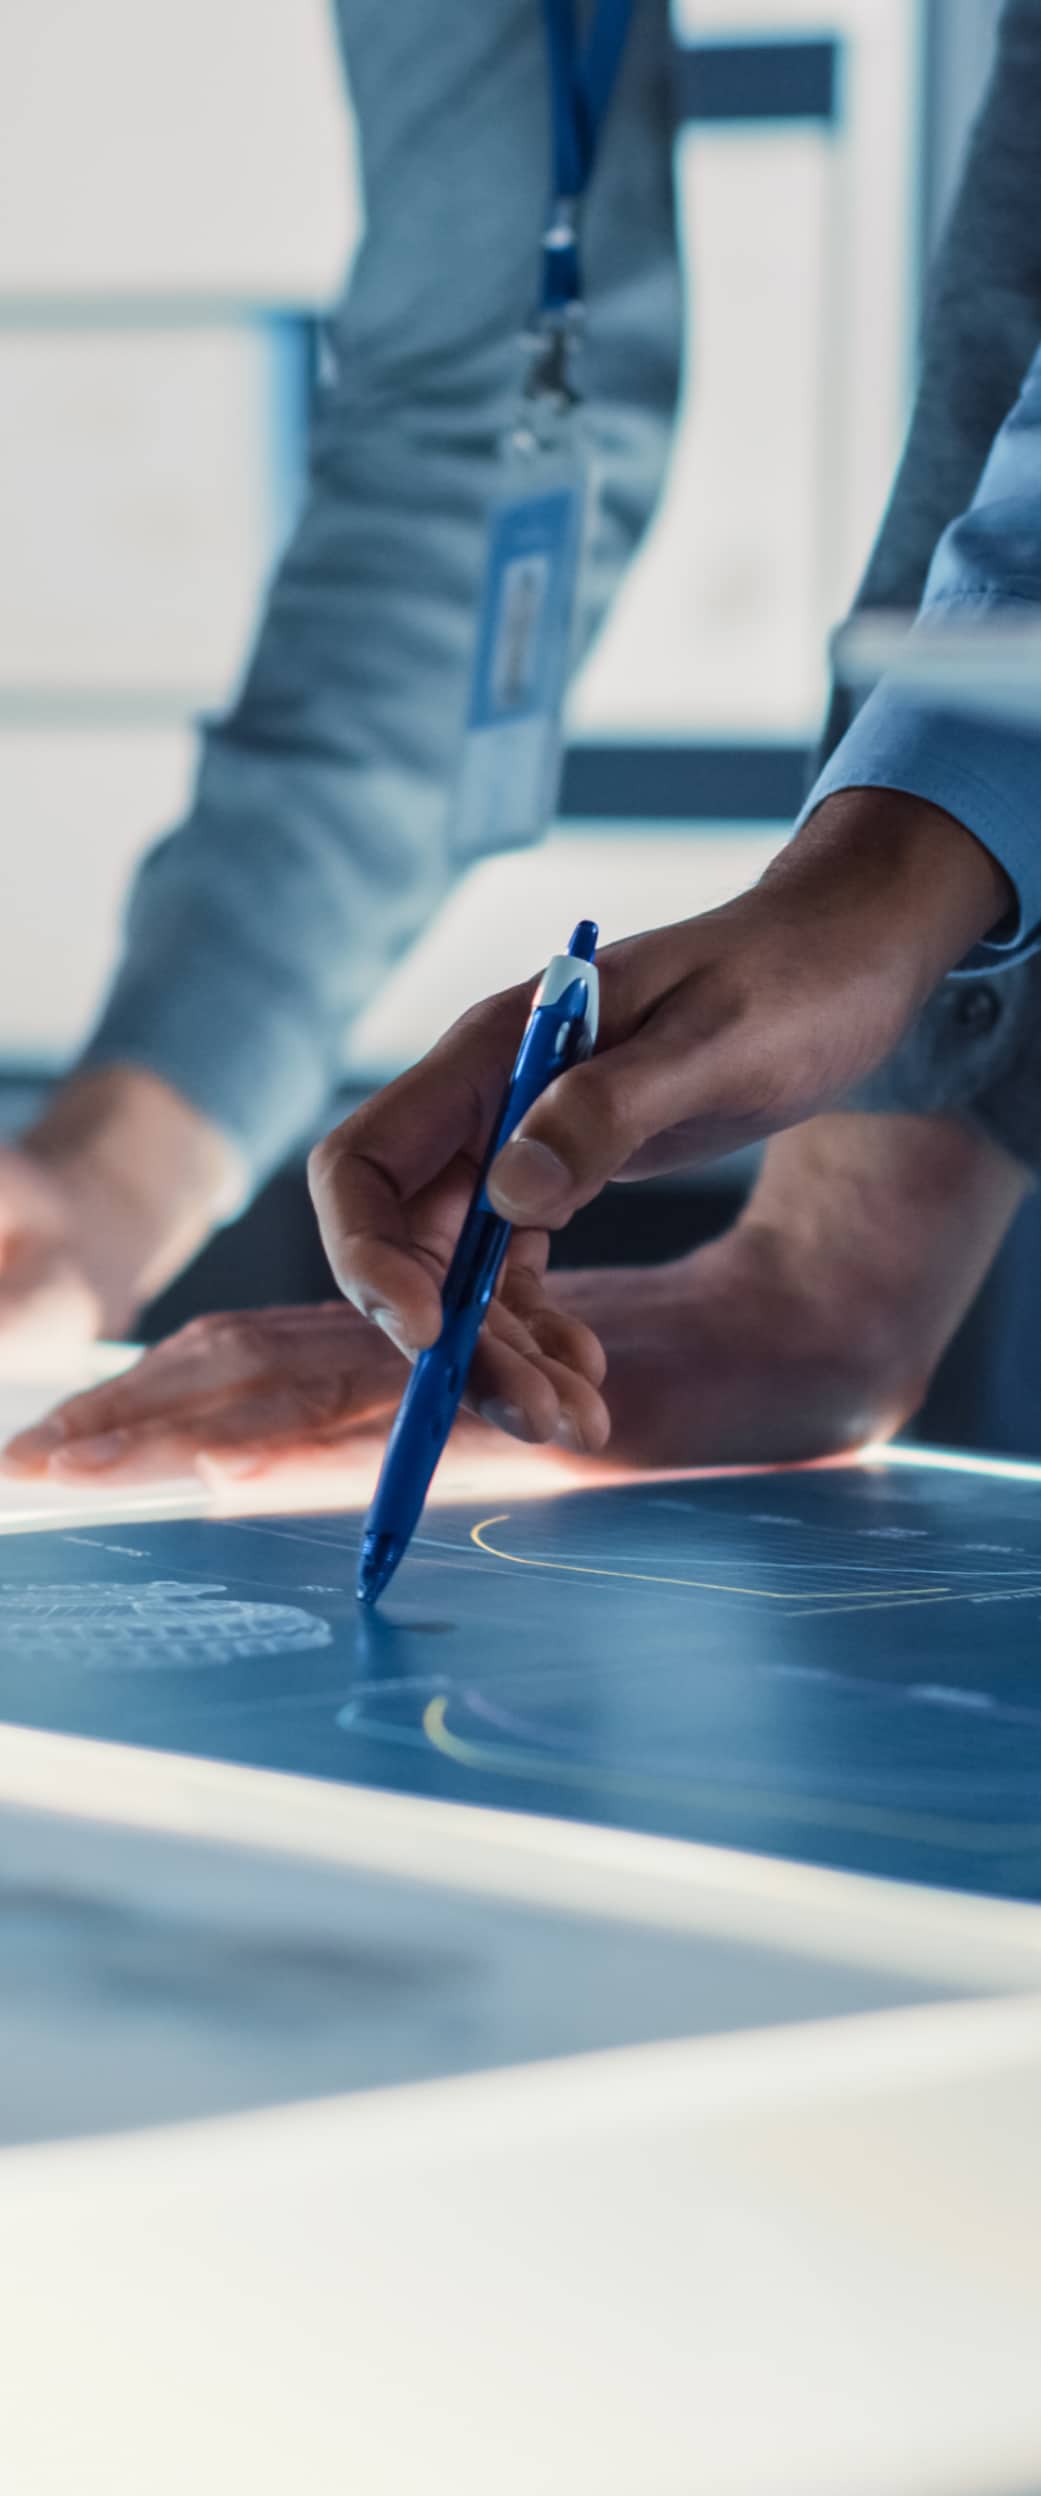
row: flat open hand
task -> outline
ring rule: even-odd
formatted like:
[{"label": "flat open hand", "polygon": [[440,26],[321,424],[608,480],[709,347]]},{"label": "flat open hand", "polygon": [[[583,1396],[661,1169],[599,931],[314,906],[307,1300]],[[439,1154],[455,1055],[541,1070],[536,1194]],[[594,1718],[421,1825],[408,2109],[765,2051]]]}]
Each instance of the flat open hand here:
[{"label": "flat open hand", "polygon": [[[72,1398],[43,1423],[17,1436],[5,1454],[5,1467],[16,1474],[135,1483],[197,1471],[213,1480],[263,1474],[300,1461],[315,1464],[361,1442],[383,1440],[408,1378],[407,1364],[391,1344],[340,1302],[327,1306],[200,1317],[143,1358],[132,1371]],[[469,1410],[523,1437],[546,1439],[571,1450],[600,1448],[608,1438],[608,1415],[599,1391],[606,1362],[596,1337],[579,1318],[542,1303],[540,1273],[546,1242],[530,1239],[504,1294],[489,1314],[472,1368],[467,1399]]]},{"label": "flat open hand", "polygon": [[[794,1461],[840,1453],[893,1430],[916,1406],[935,1364],[971,1299],[1028,1185],[1023,1169],[961,1119],[861,1115],[822,1119],[777,1138],[768,1148],[751,1202],[732,1232],[671,1265],[651,1269],[573,1271],[550,1278],[572,1399],[591,1334],[608,1348],[609,1461],[644,1468]],[[347,1305],[199,1319],[118,1381],[71,1400],[51,1422],[15,1441],[14,1470],[115,1483],[200,1466],[219,1488],[245,1474],[266,1500],[313,1486],[322,1499],[338,1468],[362,1460],[370,1472],[407,1373],[403,1359]],[[506,1444],[477,1419],[461,1416],[456,1430],[477,1449]],[[489,1345],[503,1333],[503,1312],[490,1319]]]}]

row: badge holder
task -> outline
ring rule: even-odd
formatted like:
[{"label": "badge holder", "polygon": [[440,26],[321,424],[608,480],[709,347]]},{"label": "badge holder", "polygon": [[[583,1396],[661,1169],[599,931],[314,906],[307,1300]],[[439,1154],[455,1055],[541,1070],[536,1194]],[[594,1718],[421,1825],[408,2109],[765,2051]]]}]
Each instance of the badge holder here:
[{"label": "badge holder", "polygon": [[502,473],[490,510],[455,826],[457,855],[470,859],[541,839],[556,809],[561,765],[561,720],[574,643],[578,589],[591,509],[590,461],[575,373],[582,323],[582,305],[573,300],[544,313],[528,345],[529,367],[516,418],[502,445]]},{"label": "badge holder", "polygon": [[578,223],[624,52],[634,0],[599,0],[582,37],[578,0],[543,0],[550,89],[552,152],[551,210],[543,237],[540,306],[518,413],[503,445],[502,479],[491,506],[455,824],[455,851],[463,861],[539,840],[556,812],[560,776],[563,708],[573,652],[579,581],[591,514],[590,465],[575,374],[583,320]]}]

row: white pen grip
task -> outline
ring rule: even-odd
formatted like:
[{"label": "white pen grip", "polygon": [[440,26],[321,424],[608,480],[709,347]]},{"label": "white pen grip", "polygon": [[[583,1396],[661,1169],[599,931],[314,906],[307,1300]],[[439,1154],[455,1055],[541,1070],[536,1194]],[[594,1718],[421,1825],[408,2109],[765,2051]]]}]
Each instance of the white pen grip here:
[{"label": "white pen grip", "polygon": [[599,1014],[599,980],[596,964],[566,953],[552,957],[547,966],[533,1002],[533,1009],[554,1004],[580,977],[586,984],[587,998],[582,1055],[591,1054],[597,1038]]}]

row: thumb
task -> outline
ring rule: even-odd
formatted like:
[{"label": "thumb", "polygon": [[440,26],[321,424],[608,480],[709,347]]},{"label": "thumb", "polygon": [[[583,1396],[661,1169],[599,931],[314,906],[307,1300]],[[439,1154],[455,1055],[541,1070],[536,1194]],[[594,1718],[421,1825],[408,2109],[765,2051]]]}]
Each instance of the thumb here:
[{"label": "thumb", "polygon": [[631,1042],[558,1077],[537,1102],[494,1162],[486,1185],[493,1207],[510,1221],[530,1227],[560,1228],[626,1165],[645,1140],[670,1122],[674,1107],[675,1071],[661,1062],[660,1053]]}]

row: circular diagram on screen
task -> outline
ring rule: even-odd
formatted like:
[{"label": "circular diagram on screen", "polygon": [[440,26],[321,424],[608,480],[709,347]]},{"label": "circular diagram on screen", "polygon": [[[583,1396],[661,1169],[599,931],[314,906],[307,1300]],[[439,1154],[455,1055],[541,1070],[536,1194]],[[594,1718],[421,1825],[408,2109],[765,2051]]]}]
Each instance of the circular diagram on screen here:
[{"label": "circular diagram on screen", "polygon": [[224,1586],[159,1581],[137,1586],[103,1583],[57,1586],[0,1585],[5,1624],[15,1634],[22,1658],[42,1664],[77,1662],[89,1670],[202,1670],[262,1658],[297,1654],[329,1646],[332,1632],[325,1620],[298,1607],[232,1596]]}]

